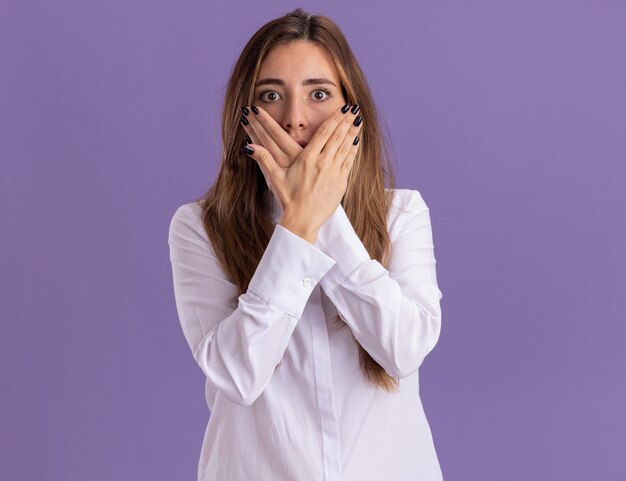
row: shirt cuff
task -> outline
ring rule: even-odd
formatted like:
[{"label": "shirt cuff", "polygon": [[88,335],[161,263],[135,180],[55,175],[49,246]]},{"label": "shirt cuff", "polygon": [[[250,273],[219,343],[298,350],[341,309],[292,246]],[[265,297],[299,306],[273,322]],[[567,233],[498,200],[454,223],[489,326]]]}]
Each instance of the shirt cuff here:
[{"label": "shirt cuff", "polygon": [[313,290],[320,280],[336,263],[334,259],[306,240],[300,237],[281,225],[276,223],[275,229],[263,255],[249,284],[248,289],[271,304],[297,319],[301,317],[307,302]]},{"label": "shirt cuff", "polygon": [[362,265],[371,260],[369,253],[354,229],[341,204],[339,204],[337,210],[321,227],[315,244],[322,252],[335,260],[335,264],[321,280],[320,285],[327,294],[349,277]]}]

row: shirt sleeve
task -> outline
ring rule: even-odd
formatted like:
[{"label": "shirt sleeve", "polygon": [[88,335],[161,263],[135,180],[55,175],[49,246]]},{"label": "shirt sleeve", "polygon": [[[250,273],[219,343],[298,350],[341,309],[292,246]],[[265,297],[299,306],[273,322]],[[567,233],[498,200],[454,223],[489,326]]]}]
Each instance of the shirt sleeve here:
[{"label": "shirt sleeve", "polygon": [[406,377],[418,369],[426,356],[435,346],[439,338],[441,326],[441,312],[440,301],[443,296],[437,285],[434,251],[429,209],[418,191],[411,190],[406,220],[392,241],[390,262],[388,271],[376,259],[371,259],[365,247],[353,228],[342,205],[321,228],[315,245],[337,262],[321,280],[320,285],[363,348],[391,375],[400,378]]},{"label": "shirt sleeve", "polygon": [[250,406],[266,387],[282,357],[297,323],[314,288],[336,262],[309,242],[277,224],[267,247],[257,267],[246,292],[238,296],[237,286],[226,277],[219,264],[199,216],[193,214],[189,204],[180,207],[171,220],[168,240],[176,306],[183,332],[194,358],[213,387],[234,403]]}]

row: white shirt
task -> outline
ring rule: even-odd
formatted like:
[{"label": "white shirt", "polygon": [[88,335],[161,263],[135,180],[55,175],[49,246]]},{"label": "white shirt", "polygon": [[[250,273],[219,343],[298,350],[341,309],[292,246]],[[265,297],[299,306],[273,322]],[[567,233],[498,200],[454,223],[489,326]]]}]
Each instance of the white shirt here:
[{"label": "white shirt", "polygon": [[[171,220],[169,239],[175,297],[180,322],[192,354],[206,376],[205,393],[210,413],[198,464],[198,481],[435,481],[443,478],[419,392],[419,366],[438,341],[441,323],[440,292],[437,284],[433,242],[428,207],[417,190],[396,189],[387,222],[393,246],[389,270],[370,258],[341,205],[321,228],[314,245],[277,223],[281,210],[274,198],[272,209],[275,229],[246,292],[238,297],[236,288],[220,267],[201,221],[199,204],[191,203],[180,206]],[[400,378],[399,391],[391,394],[367,384],[360,371],[357,346],[352,335],[389,374]],[[332,321],[338,310],[347,325],[339,329]]]}]

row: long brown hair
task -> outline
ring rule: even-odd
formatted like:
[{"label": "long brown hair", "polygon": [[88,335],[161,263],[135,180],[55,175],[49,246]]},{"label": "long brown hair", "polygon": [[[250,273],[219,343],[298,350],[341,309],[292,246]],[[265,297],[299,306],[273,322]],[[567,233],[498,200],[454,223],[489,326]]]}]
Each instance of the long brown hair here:
[{"label": "long brown hair", "polygon": [[[332,57],[346,102],[360,105],[361,115],[366,119],[360,133],[361,143],[348,180],[347,189],[341,203],[356,232],[372,258],[387,267],[390,253],[390,240],[386,221],[395,183],[387,146],[381,132],[375,106],[367,81],[344,36],[336,24],[325,16],[310,14],[299,8],[265,24],[248,41],[233,69],[227,86],[222,115],[222,149],[220,169],[214,184],[200,200],[204,226],[221,266],[237,286],[240,294],[246,292],[250,281],[273,233],[274,226],[271,219],[271,192],[258,165],[240,150],[247,133],[240,124],[240,106],[253,104],[254,87],[262,61],[273,46],[299,40],[314,42],[328,51]],[[389,375],[352,336],[359,349],[359,361],[364,378],[375,386],[390,392],[397,390],[398,379]],[[339,315],[333,321],[347,326]],[[354,322],[368,322],[365,318]]]}]

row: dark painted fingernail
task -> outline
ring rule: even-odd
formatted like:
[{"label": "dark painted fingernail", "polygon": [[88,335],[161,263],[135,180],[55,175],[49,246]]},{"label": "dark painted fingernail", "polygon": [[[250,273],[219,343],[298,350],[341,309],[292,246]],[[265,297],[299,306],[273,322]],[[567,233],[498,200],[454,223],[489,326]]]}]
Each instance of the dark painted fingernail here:
[{"label": "dark painted fingernail", "polygon": [[241,109],[244,115],[247,116],[249,113],[249,111],[244,105]]},{"label": "dark painted fingernail", "polygon": [[352,107],[351,111],[354,115],[355,114],[359,111],[360,107],[358,104],[356,104]]},{"label": "dark painted fingernail", "polygon": [[358,116],[353,123],[355,127],[356,126],[359,126],[361,124],[362,120],[363,120],[361,116]]},{"label": "dark painted fingernail", "polygon": [[252,104],[251,109],[255,115],[258,115],[259,111],[257,107],[254,104],[253,106]]},{"label": "dark painted fingernail", "polygon": [[242,148],[242,149],[246,154],[251,155],[253,152],[254,154],[254,149],[251,147],[247,145]]},{"label": "dark painted fingernail", "polygon": [[245,142],[248,143],[252,143],[252,141],[250,137],[248,136],[250,135],[246,135],[245,138]]},{"label": "dark painted fingernail", "polygon": [[353,145],[357,145],[359,141],[359,137],[357,136],[356,136],[353,142]]},{"label": "dark painted fingernail", "polygon": [[246,126],[250,123],[249,122],[243,115],[240,119],[241,123],[245,126]]},{"label": "dark painted fingernail", "polygon": [[349,110],[350,106],[349,104],[346,104],[342,107],[341,112],[345,114]]}]

